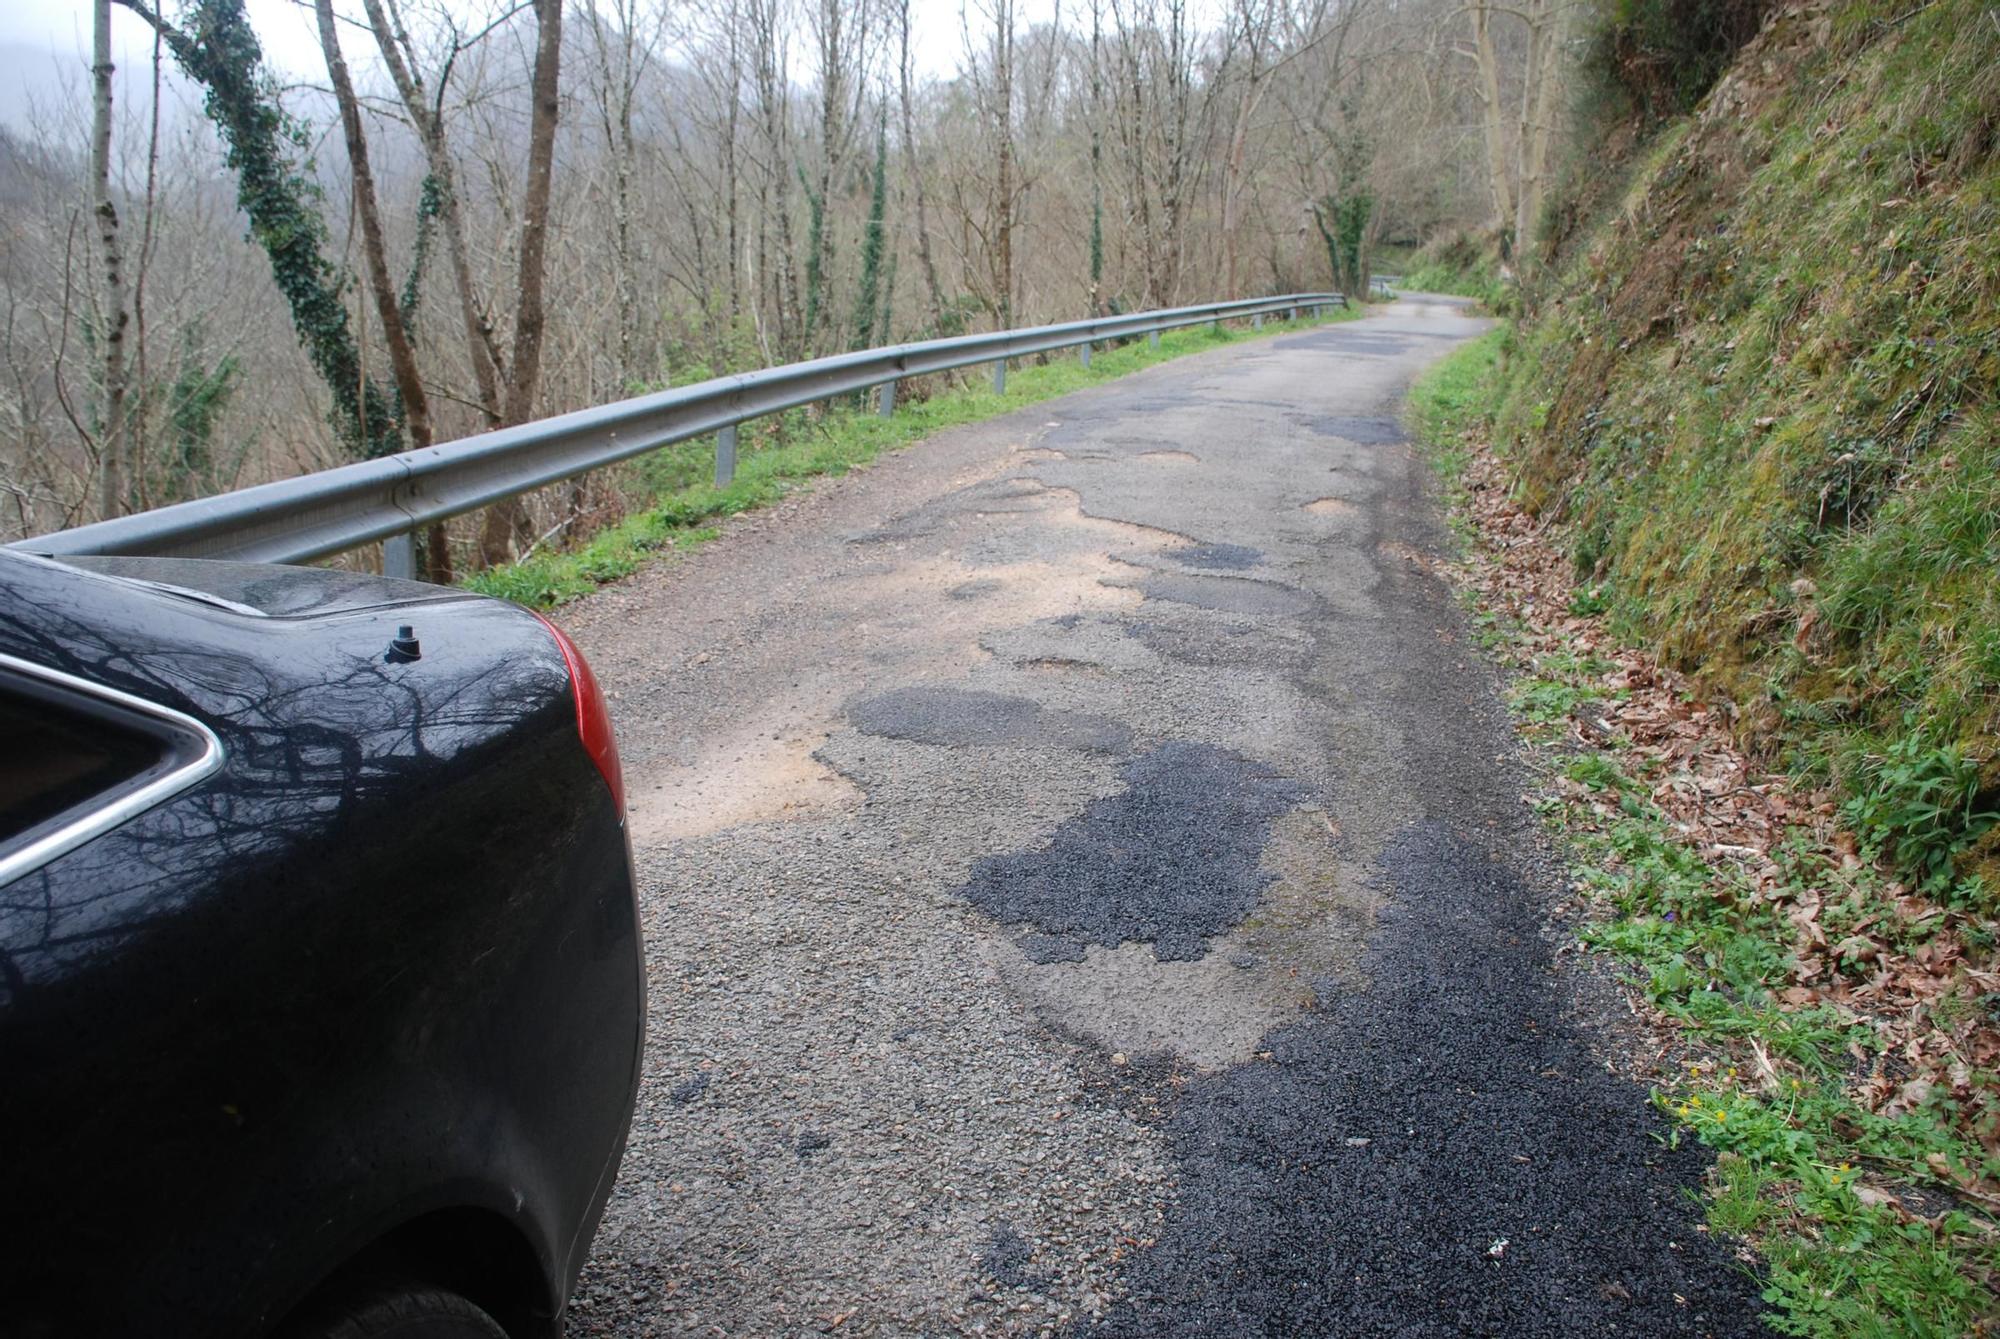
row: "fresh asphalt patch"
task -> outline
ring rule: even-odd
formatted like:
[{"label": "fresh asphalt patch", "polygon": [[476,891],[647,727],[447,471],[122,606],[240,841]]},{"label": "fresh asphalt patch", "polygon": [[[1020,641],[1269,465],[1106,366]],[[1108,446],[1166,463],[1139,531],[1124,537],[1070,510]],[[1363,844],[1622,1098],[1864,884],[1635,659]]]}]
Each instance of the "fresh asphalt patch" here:
[{"label": "fresh asphalt patch", "polygon": [[1686,1187],[1699,1178],[1699,1154],[1666,1146],[1634,1085],[1608,1074],[1570,1022],[1568,998],[1540,934],[1539,901],[1506,864],[1437,822],[1415,825],[1385,855],[1382,878],[1388,905],[1363,962],[1370,989],[1321,999],[1319,1009],[1266,1037],[1259,1060],[1158,1090],[1168,1095],[1165,1135],[1182,1174],[1178,1203],[1157,1246],[1136,1256],[1126,1275],[1128,1296],[1090,1332],[1110,1336],[1730,1336],[1761,1334],[1755,1288],[1724,1247],[1705,1235]]},{"label": "fresh asphalt patch", "polygon": [[963,895],[1002,925],[1030,925],[1039,933],[1020,942],[1031,961],[1075,960],[1086,943],[1115,948],[1125,943],[1151,944],[1158,961],[1193,961],[1205,955],[1208,940],[1235,925],[1254,904],[1271,877],[1259,867],[1269,823],[1303,798],[1303,788],[1264,767],[1209,745],[1177,740],[1132,760],[1121,770],[1126,789],[1090,804],[1083,814],[1060,825],[1047,847],[983,859],[976,863]]},{"label": "fresh asphalt patch", "polygon": [[1101,716],[1049,710],[1026,698],[981,691],[921,684],[872,696],[849,705],[848,717],[864,734],[949,747],[1018,747],[1069,748],[1092,753],[1121,753],[1127,747],[1131,733],[1125,725]]}]

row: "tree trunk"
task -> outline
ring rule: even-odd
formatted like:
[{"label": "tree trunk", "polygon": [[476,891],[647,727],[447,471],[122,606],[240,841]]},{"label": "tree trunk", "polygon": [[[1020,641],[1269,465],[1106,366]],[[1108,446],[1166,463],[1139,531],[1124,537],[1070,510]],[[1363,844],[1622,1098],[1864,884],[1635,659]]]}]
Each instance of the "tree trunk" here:
[{"label": "tree trunk", "polygon": [[1088,115],[1090,119],[1091,229],[1089,240],[1089,262],[1088,315],[1094,319],[1104,312],[1103,282],[1103,249],[1102,148],[1103,130],[1101,0],[1091,0],[1091,19],[1089,98]]},{"label": "tree trunk", "polygon": [[315,0],[315,11],[322,50],[337,103],[351,169],[352,193],[361,229],[364,264],[369,289],[383,327],[385,344],[401,402],[403,425],[413,448],[431,445],[432,432],[427,401],[389,272],[378,202],[365,133],[351,79],[339,45],[332,0]]},{"label": "tree trunk", "polygon": [[[462,210],[441,114],[433,107],[419,78],[405,61],[398,40],[402,34],[399,14],[393,27],[382,0],[362,0],[377,42],[406,111],[416,128],[426,154],[427,169],[438,185],[439,219],[445,233],[447,249],[480,406],[487,428],[501,426],[503,415],[497,352],[490,324],[481,311],[471,269]],[[441,106],[444,91],[441,85],[436,95]]]},{"label": "tree trunk", "polygon": [[[1535,265],[1531,236],[1538,222],[1546,186],[1548,152],[1555,113],[1556,98],[1563,72],[1560,54],[1565,41],[1569,5],[1563,0],[1532,0],[1530,82],[1524,93],[1524,118],[1519,139],[1518,203],[1515,218],[1514,256],[1518,272],[1525,276]],[[1532,92],[1532,109],[1526,102]]]},{"label": "tree trunk", "polygon": [[900,0],[900,54],[899,77],[905,171],[911,183],[916,213],[918,258],[924,275],[933,334],[942,334],[944,304],[931,243],[925,186],[916,150],[909,48],[909,0]]},{"label": "tree trunk", "polygon": [[[538,36],[530,87],[531,111],[527,178],[522,208],[516,288],[516,308],[503,411],[503,426],[519,425],[532,417],[539,385],[546,317],[544,296],[548,217],[551,197],[555,135],[559,111],[559,70],[562,28],[562,0],[535,0]],[[489,508],[482,524],[480,551],[482,562],[489,566],[512,559],[515,547],[532,541],[524,505],[515,497]]]},{"label": "tree trunk", "polygon": [[128,319],[118,212],[112,192],[110,162],[114,74],[110,38],[110,0],[94,0],[93,115],[91,150],[91,170],[102,270],[102,330],[104,420],[98,448],[99,507],[104,519],[124,514],[128,498],[128,474],[133,464],[125,403],[127,393],[124,338]]},{"label": "tree trunk", "polygon": [[995,253],[993,263],[993,283],[997,304],[997,329],[1010,329],[1013,323],[1013,280],[1014,172],[1012,128],[1013,0],[995,0],[995,45],[996,113],[999,138],[996,169]]},{"label": "tree trunk", "polygon": [[1491,13],[1489,0],[1472,0],[1468,10],[1473,28],[1487,155],[1490,187],[1494,208],[1494,227],[1505,228],[1514,216],[1505,141],[1498,61],[1490,27]]}]

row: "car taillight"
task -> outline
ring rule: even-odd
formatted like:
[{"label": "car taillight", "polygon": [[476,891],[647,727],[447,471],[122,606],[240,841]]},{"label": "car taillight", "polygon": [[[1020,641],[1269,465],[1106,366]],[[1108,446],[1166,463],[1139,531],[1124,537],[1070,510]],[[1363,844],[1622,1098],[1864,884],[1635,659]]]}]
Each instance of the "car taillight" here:
[{"label": "car taillight", "polygon": [[620,763],[605,698],[583,654],[562,630],[542,615],[535,614],[555,639],[567,666],[575,705],[581,742],[608,785],[622,824],[625,814],[625,794]]}]

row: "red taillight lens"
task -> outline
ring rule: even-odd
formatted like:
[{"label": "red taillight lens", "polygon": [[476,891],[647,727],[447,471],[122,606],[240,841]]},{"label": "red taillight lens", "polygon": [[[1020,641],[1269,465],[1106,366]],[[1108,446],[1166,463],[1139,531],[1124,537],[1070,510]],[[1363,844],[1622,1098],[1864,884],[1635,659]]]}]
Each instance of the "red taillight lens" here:
[{"label": "red taillight lens", "polygon": [[625,816],[625,794],[620,763],[605,698],[584,656],[569,637],[546,617],[535,614],[555,639],[567,666],[574,699],[581,742],[608,785],[622,824]]}]

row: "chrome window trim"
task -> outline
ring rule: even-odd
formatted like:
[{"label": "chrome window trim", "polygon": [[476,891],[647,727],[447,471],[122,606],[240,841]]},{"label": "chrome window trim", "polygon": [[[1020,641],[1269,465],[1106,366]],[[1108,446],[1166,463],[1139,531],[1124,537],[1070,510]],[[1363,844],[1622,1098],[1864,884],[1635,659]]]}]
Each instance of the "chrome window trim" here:
[{"label": "chrome window trim", "polygon": [[88,810],[84,815],[0,858],[0,886],[4,886],[147,811],[219,770],[225,757],[221,741],[207,725],[191,716],[107,686],[0,652],[0,672],[13,672],[160,721],[199,740],[202,749],[195,757],[138,788],[117,795],[111,801]]}]

